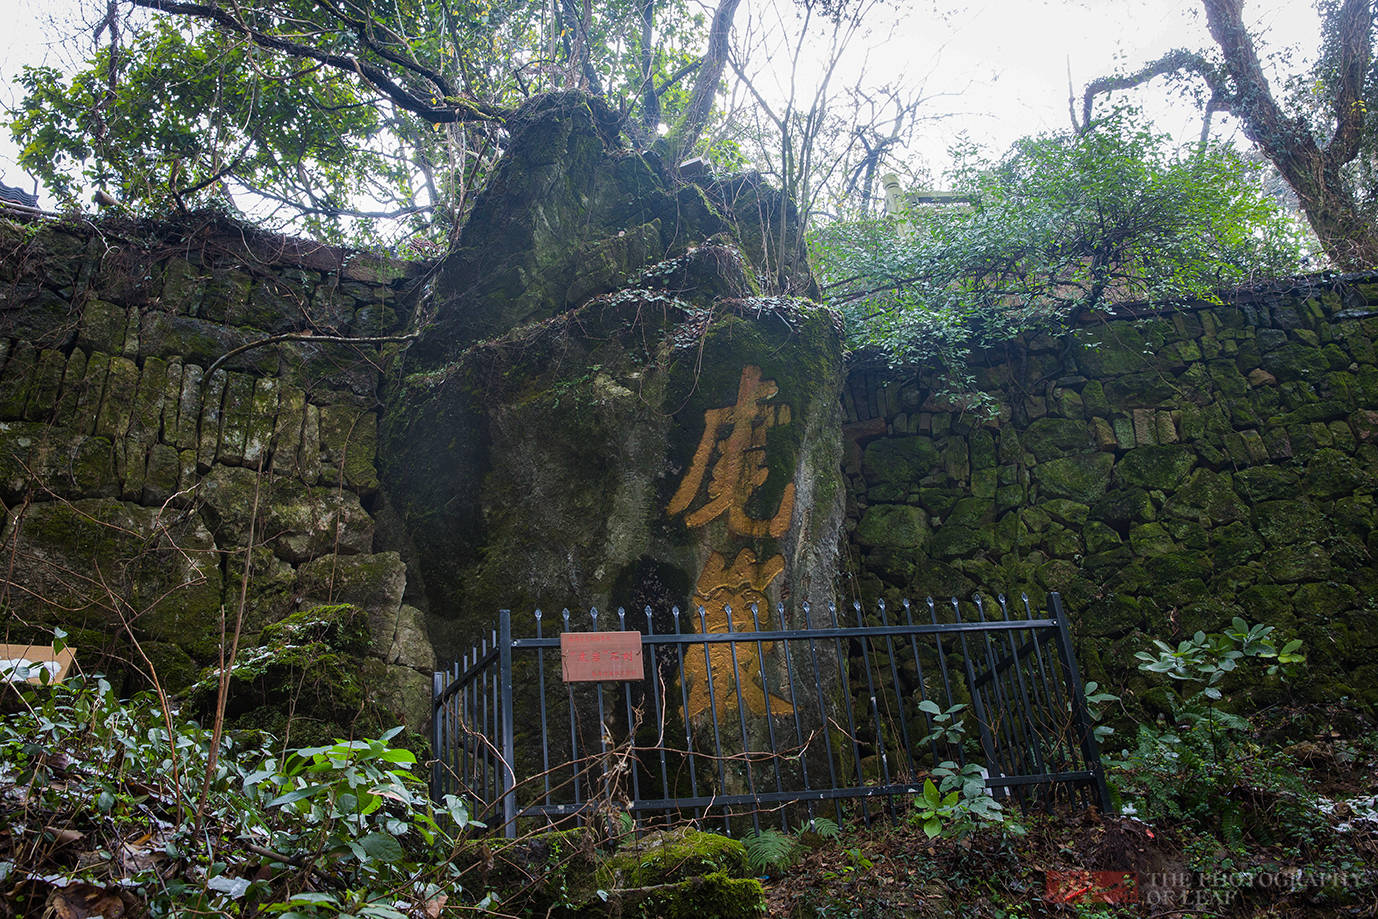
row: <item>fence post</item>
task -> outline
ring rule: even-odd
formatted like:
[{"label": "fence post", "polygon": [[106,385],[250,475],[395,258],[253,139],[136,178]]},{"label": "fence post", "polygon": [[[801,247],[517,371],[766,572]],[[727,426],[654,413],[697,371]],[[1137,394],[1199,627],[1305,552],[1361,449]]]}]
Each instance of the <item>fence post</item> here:
[{"label": "fence post", "polygon": [[447,753],[443,746],[442,706],[440,702],[445,685],[443,672],[438,670],[433,672],[433,704],[431,750],[432,760],[430,788],[430,796],[433,801],[440,801],[444,792],[442,782],[443,770],[442,763]]},{"label": "fence post", "polygon": [[500,700],[501,709],[502,757],[500,772],[501,806],[504,824],[504,834],[509,840],[516,837],[516,812],[514,758],[514,720],[511,615],[509,610],[500,610],[499,633]]},{"label": "fence post", "polygon": [[1087,768],[1094,774],[1098,797],[1102,813],[1112,813],[1113,805],[1105,779],[1099,750],[1085,702],[1084,687],[1075,655],[1064,609],[1058,592],[1050,592],[1049,601],[1058,629],[1060,651],[1068,674],[1070,699],[1080,736],[1080,742]]}]

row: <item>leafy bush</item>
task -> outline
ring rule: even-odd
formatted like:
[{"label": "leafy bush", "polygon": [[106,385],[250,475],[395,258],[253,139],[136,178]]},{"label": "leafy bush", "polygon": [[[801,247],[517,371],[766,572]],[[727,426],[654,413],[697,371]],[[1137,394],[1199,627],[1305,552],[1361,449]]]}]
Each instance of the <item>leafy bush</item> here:
[{"label": "leafy bush", "polygon": [[388,746],[398,728],[376,739],[348,741],[278,753],[269,735],[226,736],[212,765],[212,732],[177,715],[150,694],[121,702],[98,676],[53,686],[3,686],[8,713],[0,723],[0,827],[0,873],[17,892],[19,913],[32,912],[57,878],[62,888],[122,889],[134,893],[155,917],[193,910],[208,914],[401,918],[417,905],[456,897],[460,891],[455,855],[470,818],[463,804],[451,796],[437,809],[425,795],[412,752]]},{"label": "leafy bush", "polygon": [[1166,675],[1174,682],[1164,689],[1172,717],[1165,723],[1139,725],[1134,748],[1126,751],[1113,773],[1124,801],[1147,819],[1185,820],[1224,834],[1228,841],[1239,840],[1241,812],[1229,793],[1242,783],[1247,769],[1256,768],[1259,749],[1252,741],[1253,727],[1248,719],[1216,704],[1224,700],[1223,681],[1250,661],[1266,662],[1268,675],[1288,674],[1305,660],[1299,639],[1276,645],[1273,626],[1250,625],[1237,616],[1223,633],[1198,633],[1174,646],[1157,640],[1152,651],[1136,652],[1140,670]]},{"label": "leafy bush", "polygon": [[971,388],[970,352],[1033,331],[1060,329],[1071,314],[1121,301],[1218,300],[1216,290],[1260,277],[1294,274],[1300,269],[1300,230],[1262,190],[1258,167],[1225,145],[1178,147],[1131,109],[1122,107],[1081,134],[1045,134],[1020,140],[999,162],[990,162],[971,146],[957,148],[951,182],[966,204],[910,208],[901,219],[842,221],[817,231],[810,240],[816,268],[829,304],[844,312],[851,346],[876,348],[896,363],[938,361],[952,389]]},{"label": "leafy bush", "polygon": [[932,778],[925,779],[921,794],[914,799],[915,812],[912,819],[930,839],[939,835],[960,838],[974,831],[982,824],[1005,824],[1005,828],[1018,835],[1024,831],[1017,821],[1008,819],[1001,804],[988,793],[981,767],[973,763],[960,766],[950,760],[934,768],[934,775],[939,777],[941,784],[935,784]]}]

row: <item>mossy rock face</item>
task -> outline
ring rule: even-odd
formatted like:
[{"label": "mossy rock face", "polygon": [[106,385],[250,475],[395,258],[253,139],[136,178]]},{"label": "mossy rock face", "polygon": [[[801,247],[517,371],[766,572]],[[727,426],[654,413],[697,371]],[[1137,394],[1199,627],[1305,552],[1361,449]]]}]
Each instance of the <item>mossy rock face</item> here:
[{"label": "mossy rock face", "polygon": [[[232,668],[226,711],[226,724],[232,728],[266,730],[291,747],[327,743],[335,739],[375,735],[399,722],[395,713],[380,707],[373,699],[373,684],[386,676],[386,666],[365,656],[373,643],[366,612],[347,604],[304,609],[264,628],[258,645],[241,649]],[[187,703],[204,719],[212,717],[218,694],[218,671],[210,668],[187,693]]]},{"label": "mossy rock face", "polygon": [[841,522],[840,433],[836,393],[841,381],[840,343],[830,315],[804,302],[772,303],[773,315],[757,320],[751,300],[702,313],[669,304],[661,295],[639,291],[592,303],[533,330],[517,330],[438,372],[411,374],[397,390],[383,421],[383,479],[416,544],[434,619],[430,629],[443,656],[457,652],[459,642],[490,626],[498,608],[518,609],[517,629],[530,629],[532,608],[687,604],[689,596],[613,597],[621,573],[649,558],[675,572],[667,581],[693,586],[703,563],[698,541],[728,526],[725,515],[693,529],[668,510],[671,498],[690,470],[709,421],[737,404],[747,371],[774,393],[761,404],[771,421],[761,432],[764,473],[739,511],[754,520],[770,519],[783,505],[789,530],[748,544],[761,560],[782,552],[811,583],[793,582],[794,596],[820,590],[835,565],[831,543]]},{"label": "mossy rock face", "polygon": [[616,116],[600,99],[573,91],[533,97],[505,124],[510,136],[507,150],[463,227],[457,252],[450,256],[438,280],[440,308],[434,330],[413,349],[413,355],[427,362],[445,359],[470,342],[502,334],[518,324],[556,315],[590,297],[616,289],[641,268],[664,257],[680,229],[675,204],[655,161],[620,148]]},{"label": "mossy rock face", "polygon": [[87,671],[104,671],[116,678],[128,672],[122,662],[139,659],[126,645],[126,620],[138,638],[163,642],[181,649],[186,657],[169,652],[166,659],[178,661],[168,687],[181,688],[175,677],[185,675],[187,659],[201,665],[212,659],[218,649],[222,578],[215,542],[196,514],[170,510],[165,513],[109,499],[85,499],[71,502],[42,502],[29,505],[21,515],[12,515],[6,529],[15,552],[8,603],[15,619],[46,630],[58,625],[71,633],[85,629],[106,637],[94,648],[72,644]]},{"label": "mossy rock face", "polygon": [[599,878],[608,882],[607,886],[626,887],[639,887],[676,882],[716,873],[732,878],[753,877],[745,848],[739,840],[682,827],[676,830],[653,833],[619,850],[603,862],[599,870]]},{"label": "mossy rock face", "polygon": [[[532,99],[509,123],[510,147],[464,228],[461,244],[437,278],[437,323],[407,355],[388,391],[379,433],[380,479],[417,548],[439,652],[449,658],[507,607],[519,632],[533,629],[533,608],[686,604],[710,551],[726,553],[729,562],[748,549],[761,561],[782,557],[788,572],[770,590],[821,601],[830,590],[842,513],[840,392],[842,365],[836,317],[805,300],[758,296],[780,267],[795,288],[812,286],[803,263],[785,265],[761,231],[762,211],[781,204],[759,181],[716,180],[675,188],[654,158],[618,147],[615,115],[590,97],[567,92]],[[733,519],[769,520],[783,506],[783,522],[767,534],[725,536],[727,517],[688,525],[668,508],[680,482],[690,474],[710,419],[734,410],[749,372],[771,393],[739,410],[754,417],[750,461],[764,460]],[[614,597],[630,572],[650,564],[663,588]]]}]

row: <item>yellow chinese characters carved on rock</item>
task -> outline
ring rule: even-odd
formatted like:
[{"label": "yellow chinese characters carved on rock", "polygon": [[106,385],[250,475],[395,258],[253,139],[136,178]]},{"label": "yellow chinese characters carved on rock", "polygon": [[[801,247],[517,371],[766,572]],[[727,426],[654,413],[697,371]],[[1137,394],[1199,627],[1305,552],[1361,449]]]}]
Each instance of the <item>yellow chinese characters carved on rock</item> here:
[{"label": "yellow chinese characters carved on rock", "polygon": [[[790,423],[789,406],[768,404],[779,391],[774,380],[762,380],[760,367],[746,366],[742,370],[736,404],[705,411],[705,429],[688,471],[668,505],[669,514],[684,514],[687,527],[702,527],[725,516],[729,534],[749,538],[782,538],[791,523],[795,493],[793,482],[785,485],[779,506],[771,517],[761,520],[748,515],[746,507],[754,492],[766,481],[770,472],[766,463],[766,433],[770,427]],[[792,715],[793,703],[767,688],[763,656],[771,643],[737,643],[734,666],[733,644],[719,643],[686,654],[684,667],[689,690],[687,717],[693,718],[712,707],[711,695],[722,701],[737,686],[743,705],[756,715]],[[729,567],[724,554],[712,552],[696,583],[694,605],[706,611],[701,627],[709,634],[729,632],[728,607],[734,612],[731,625],[735,631],[752,631],[757,627],[749,608],[756,603],[761,626],[769,627],[771,613],[765,590],[784,569],[784,557],[777,554],[761,562],[751,549],[741,549]],[[707,478],[706,501],[691,509]],[[713,693],[708,690],[711,673]]]},{"label": "yellow chinese characters carved on rock", "polygon": [[[768,622],[770,610],[764,590],[784,569],[784,560],[779,554],[761,563],[750,549],[742,549],[729,568],[724,556],[716,551],[711,554],[697,582],[693,604],[706,610],[702,626],[708,635],[729,632],[728,607],[732,610],[731,626],[737,632],[754,630],[751,605],[756,603],[764,625]],[[793,704],[773,691],[768,692],[759,648],[765,652],[772,643],[736,643],[736,660],[734,665],[732,645],[728,643],[708,643],[703,651],[695,649],[685,654],[685,674],[689,684],[687,715],[691,719],[711,708],[708,676],[711,671],[716,699],[720,704],[735,684],[739,687],[743,704],[754,714],[788,715],[793,713]]]},{"label": "yellow chinese characters carved on rock", "polygon": [[788,529],[794,504],[794,484],[785,485],[779,507],[772,518],[760,520],[749,517],[745,508],[753,492],[764,483],[769,473],[765,460],[766,431],[773,425],[789,423],[789,405],[776,406],[765,404],[778,393],[778,385],[772,380],[762,380],[760,368],[748,365],[742,371],[736,405],[705,411],[705,432],[693,457],[690,469],[669,503],[668,510],[671,515],[687,512],[708,475],[707,502],[686,514],[685,523],[690,528],[703,526],[726,514],[730,532],[740,536],[781,538]]}]

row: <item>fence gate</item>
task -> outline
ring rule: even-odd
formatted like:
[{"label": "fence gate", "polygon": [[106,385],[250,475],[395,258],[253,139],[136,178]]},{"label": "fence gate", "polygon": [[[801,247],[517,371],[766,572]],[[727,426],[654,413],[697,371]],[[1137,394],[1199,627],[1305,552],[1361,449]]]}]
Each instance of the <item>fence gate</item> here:
[{"label": "fence gate", "polygon": [[1005,597],[887,607],[882,601],[869,614],[856,602],[846,616],[830,603],[826,611],[801,606],[802,628],[784,628],[786,611],[727,610],[725,631],[711,631],[704,610],[561,614],[557,635],[539,609],[523,623],[502,610],[496,629],[451,669],[435,673],[432,795],[462,795],[486,824],[514,837],[519,823],[631,818],[642,825],[721,821],[723,828],[777,821],[783,828],[822,813],[841,821],[848,810],[868,824],[879,808],[895,815],[895,798],[920,793],[924,779],[945,763],[980,765],[990,794],[1022,806],[1059,798],[1110,806],[1062,603],[1054,592],[1047,617],[1035,616],[1026,596],[1013,616]]}]

